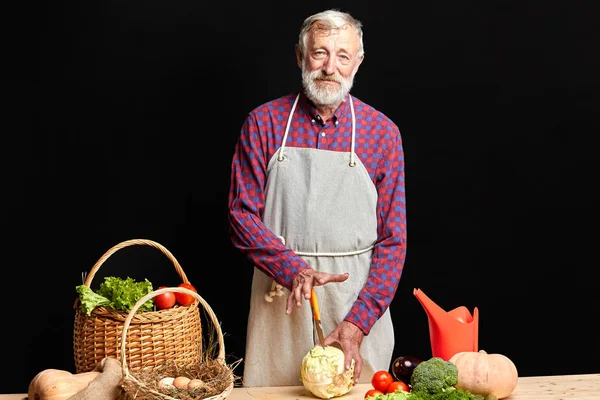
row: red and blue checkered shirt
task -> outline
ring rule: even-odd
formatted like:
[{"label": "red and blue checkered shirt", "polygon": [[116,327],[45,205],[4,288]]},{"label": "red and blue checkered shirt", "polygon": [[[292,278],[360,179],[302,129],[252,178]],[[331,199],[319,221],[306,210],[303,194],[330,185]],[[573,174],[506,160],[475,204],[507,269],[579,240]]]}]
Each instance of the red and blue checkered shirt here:
[{"label": "red and blue checkered shirt", "polygon": [[[345,320],[354,324],[368,334],[372,326],[388,308],[395,294],[402,273],[406,252],[406,219],[403,147],[399,128],[384,114],[352,96],[356,120],[355,152],[366,168],[377,190],[377,240],[366,285],[359,294]],[[302,270],[311,268],[304,260],[289,249],[261,221],[264,205],[268,162],[281,145],[287,122],[296,94],[293,93],[265,103],[251,111],[244,122],[232,161],[231,183],[229,197],[229,215],[231,239],[234,246],[247,255],[254,265],[284,287],[290,289],[293,278]],[[323,122],[318,115],[317,109],[301,94],[285,146],[312,148],[334,151],[349,152],[351,147],[352,125],[351,109],[347,101],[343,102],[330,120]]]}]

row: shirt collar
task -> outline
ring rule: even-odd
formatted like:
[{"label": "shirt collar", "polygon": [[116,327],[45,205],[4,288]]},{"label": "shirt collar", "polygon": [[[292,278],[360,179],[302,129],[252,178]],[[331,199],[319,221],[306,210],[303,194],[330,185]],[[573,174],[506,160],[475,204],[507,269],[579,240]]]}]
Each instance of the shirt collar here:
[{"label": "shirt collar", "polygon": [[[302,90],[299,100],[299,105],[306,114],[310,119],[312,124],[319,123],[324,126],[325,122],[324,120],[323,122],[318,114],[317,109],[312,102],[308,99]],[[339,125],[348,111],[349,106],[347,101],[349,93],[344,100],[340,105],[335,111],[332,120],[334,125],[337,126]]]}]

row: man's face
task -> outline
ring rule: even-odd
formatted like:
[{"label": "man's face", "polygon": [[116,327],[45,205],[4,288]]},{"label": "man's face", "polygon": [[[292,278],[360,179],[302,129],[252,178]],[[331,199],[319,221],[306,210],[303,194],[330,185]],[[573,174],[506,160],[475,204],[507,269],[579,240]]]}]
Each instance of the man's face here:
[{"label": "man's face", "polygon": [[326,105],[335,106],[341,103],[352,87],[354,76],[358,69],[363,57],[357,57],[360,45],[358,35],[349,25],[338,29],[319,29],[317,22],[307,37],[305,58],[298,61],[301,63],[303,84],[309,99],[317,105]]}]

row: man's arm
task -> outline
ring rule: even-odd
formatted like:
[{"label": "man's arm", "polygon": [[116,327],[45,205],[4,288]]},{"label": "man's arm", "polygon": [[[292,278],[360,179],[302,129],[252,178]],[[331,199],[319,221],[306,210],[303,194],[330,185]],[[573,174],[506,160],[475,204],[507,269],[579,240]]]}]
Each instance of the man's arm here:
[{"label": "man's arm", "polygon": [[[269,147],[260,141],[264,134],[260,131],[255,115],[251,112],[242,127],[232,160],[230,189],[228,202],[229,210],[230,235],[233,245],[245,254],[254,264],[258,268],[286,288],[291,288],[293,278],[304,269],[310,268],[301,257],[297,256],[293,251],[285,247],[281,241],[271,230],[266,227],[261,218],[264,208],[264,190],[266,179],[266,167],[271,156],[266,150]],[[267,125],[264,129],[272,129]]]},{"label": "man's arm", "polygon": [[376,243],[369,273],[365,287],[361,290],[356,301],[344,320],[355,325],[368,335],[372,327],[388,308],[393,299],[401,277],[406,253],[406,209],[404,171],[404,157],[401,136],[397,127],[392,124],[387,133],[387,142],[391,145],[386,149],[382,149],[383,155],[375,175],[376,185],[378,194],[377,211],[377,230],[378,238]]}]

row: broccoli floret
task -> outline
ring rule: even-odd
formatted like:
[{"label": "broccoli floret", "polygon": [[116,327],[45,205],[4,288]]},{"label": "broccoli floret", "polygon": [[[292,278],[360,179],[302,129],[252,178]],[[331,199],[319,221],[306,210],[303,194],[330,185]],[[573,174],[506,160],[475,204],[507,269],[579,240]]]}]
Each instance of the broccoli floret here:
[{"label": "broccoli floret", "polygon": [[455,364],[438,357],[433,357],[418,364],[413,371],[411,378],[412,391],[417,392],[423,392],[432,395],[442,392],[454,387],[458,382],[458,369]]}]

